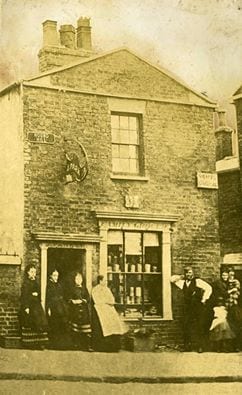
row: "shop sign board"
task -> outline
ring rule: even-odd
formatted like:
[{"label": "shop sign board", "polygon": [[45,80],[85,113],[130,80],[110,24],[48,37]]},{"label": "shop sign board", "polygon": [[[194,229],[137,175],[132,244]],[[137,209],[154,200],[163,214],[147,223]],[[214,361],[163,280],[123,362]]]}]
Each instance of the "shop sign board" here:
[{"label": "shop sign board", "polygon": [[211,173],[201,172],[197,172],[197,188],[212,189],[218,189],[218,182],[217,173]]},{"label": "shop sign board", "polygon": [[54,134],[50,133],[42,132],[29,132],[28,135],[28,141],[33,142],[31,143],[36,143],[53,144],[54,142]]}]

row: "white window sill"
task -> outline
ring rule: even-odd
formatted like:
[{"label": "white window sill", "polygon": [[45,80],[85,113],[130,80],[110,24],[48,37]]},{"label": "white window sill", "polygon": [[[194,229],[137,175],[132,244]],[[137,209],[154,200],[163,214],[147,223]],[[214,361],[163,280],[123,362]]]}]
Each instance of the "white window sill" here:
[{"label": "white window sill", "polygon": [[230,156],[232,157],[226,157],[223,159],[216,162],[216,170],[217,172],[221,172],[237,170],[239,169],[239,158],[235,156]]},{"label": "white window sill", "polygon": [[19,256],[15,255],[0,255],[0,265],[19,265],[21,264],[21,260]]},{"label": "white window sill", "polygon": [[116,180],[129,180],[138,181],[142,181],[146,182],[149,181],[149,177],[136,175],[127,175],[115,174],[111,173],[110,178]]}]

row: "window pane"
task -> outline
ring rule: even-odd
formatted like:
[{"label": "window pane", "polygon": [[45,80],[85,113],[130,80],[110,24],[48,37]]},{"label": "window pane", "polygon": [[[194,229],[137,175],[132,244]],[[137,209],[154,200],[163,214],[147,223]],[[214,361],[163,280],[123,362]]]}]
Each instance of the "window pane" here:
[{"label": "window pane", "polygon": [[120,142],[123,143],[129,144],[129,131],[124,130],[120,130]]},{"label": "window pane", "polygon": [[129,140],[130,144],[139,144],[138,138],[138,134],[137,131],[130,131],[129,134]]},{"label": "window pane", "polygon": [[119,143],[120,141],[120,131],[116,129],[112,129],[112,142],[115,143]]},{"label": "window pane", "polygon": [[162,278],[160,274],[155,275],[151,275],[147,274],[148,275],[144,275],[144,301],[145,307],[144,316],[148,318],[149,317],[158,317],[162,315],[162,290],[161,286],[162,282]]},{"label": "window pane", "polygon": [[119,116],[117,115],[111,115],[111,127],[114,128],[118,129],[119,127]]},{"label": "window pane", "polygon": [[122,231],[108,231],[108,244],[115,245],[115,244],[118,245],[122,245],[123,243],[123,238]]},{"label": "window pane", "polygon": [[130,145],[129,148],[129,157],[132,159],[137,159],[138,157],[138,147]]},{"label": "window pane", "polygon": [[119,159],[113,158],[112,161],[112,171],[115,172],[120,172],[120,166]]},{"label": "window pane", "polygon": [[144,233],[144,241],[143,239],[144,246],[159,246],[159,240],[158,235],[157,233],[153,233],[149,232],[150,233]]},{"label": "window pane", "polygon": [[138,164],[138,160],[136,159],[130,159],[130,173],[138,173],[139,171]]},{"label": "window pane", "polygon": [[137,125],[138,127],[138,122],[136,121],[138,121],[136,117],[130,117],[129,120],[129,129],[132,130],[136,130],[138,129]]},{"label": "window pane", "polygon": [[142,254],[141,237],[141,233],[131,232],[125,232],[125,254],[128,255],[140,255]]},{"label": "window pane", "polygon": [[119,158],[119,145],[114,145],[113,143],[112,148],[112,157],[115,158]]},{"label": "window pane", "polygon": [[129,158],[129,146],[127,145],[120,145],[120,158]]},{"label": "window pane", "polygon": [[124,129],[128,130],[129,128],[129,118],[126,116],[120,116],[120,129]]},{"label": "window pane", "polygon": [[129,165],[129,160],[127,159],[119,159],[119,162],[120,166],[119,171],[123,173],[128,173],[130,172]]}]

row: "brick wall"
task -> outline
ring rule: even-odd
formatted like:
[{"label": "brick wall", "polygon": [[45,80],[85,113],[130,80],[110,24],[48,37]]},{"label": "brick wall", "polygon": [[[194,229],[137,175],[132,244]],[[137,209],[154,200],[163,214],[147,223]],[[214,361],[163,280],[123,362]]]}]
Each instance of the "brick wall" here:
[{"label": "brick wall", "polygon": [[[218,254],[217,191],[196,188],[196,172],[199,168],[201,159],[206,157],[208,173],[214,171],[215,144],[213,136],[212,111],[205,108],[153,102],[147,102],[147,109],[144,115],[144,136],[145,170],[151,179],[146,183],[135,181],[119,181],[110,179],[111,167],[111,141],[110,118],[106,98],[96,96],[29,88],[25,93],[25,108],[24,113],[25,131],[47,131],[55,134],[56,138],[55,145],[25,143],[25,226],[28,251],[31,244],[30,231],[45,231],[75,233],[82,232],[93,233],[98,231],[92,211],[106,209],[114,211],[123,209],[124,195],[128,192],[142,197],[141,211],[158,212],[165,214],[178,214],[180,218],[173,240],[175,247],[173,251],[173,261],[175,266],[192,262],[199,267],[205,263],[210,275]],[[64,184],[65,166],[65,157],[64,152],[66,145],[64,138],[72,139],[79,136],[88,154],[90,171],[88,177],[80,184]]]},{"label": "brick wall", "polygon": [[[201,275],[204,279],[211,280],[217,275],[219,256],[217,190],[196,189],[196,171],[200,169],[201,159],[205,159],[207,164],[206,171],[213,172],[215,159],[215,141],[213,133],[213,111],[204,107],[192,106],[147,101],[143,122],[143,133],[145,160],[145,171],[149,178],[149,182],[111,180],[110,176],[111,170],[111,139],[110,114],[106,97],[36,88],[25,88],[24,111],[25,137],[29,131],[45,131],[55,134],[55,143],[51,145],[25,142],[25,263],[32,261],[39,264],[40,254],[38,246],[30,232],[98,233],[97,223],[92,211],[106,209],[113,211],[124,210],[124,195],[128,193],[142,197],[140,211],[144,212],[180,215],[172,237],[172,272],[180,272],[184,264],[193,264],[197,275]],[[65,184],[65,150],[68,146],[64,139],[72,139],[79,137],[87,152],[89,164],[89,173],[86,179],[79,184]],[[175,320],[171,322],[167,321],[157,324],[153,324],[156,337],[161,344],[173,344],[181,341],[181,330],[179,318],[182,314],[182,296],[173,289],[173,311]],[[94,279],[98,271],[98,248],[93,273]]]},{"label": "brick wall", "polygon": [[220,229],[221,251],[222,255],[230,253],[236,253],[241,252],[242,238],[242,208],[241,195],[240,172],[239,170],[222,173],[218,175],[219,186],[219,219]]},{"label": "brick wall", "polygon": [[[33,232],[79,233],[98,234],[98,225],[93,211],[99,210],[124,211],[124,197],[127,193],[141,196],[141,206],[137,211],[154,213],[178,215],[179,219],[172,235],[172,272],[180,272],[184,264],[193,264],[196,274],[210,281],[218,273],[219,253],[217,197],[217,190],[197,189],[196,184],[196,171],[201,171],[206,163],[206,172],[214,172],[215,160],[215,140],[213,128],[213,109],[194,105],[169,103],[151,99],[155,96],[168,100],[192,101],[200,100],[187,89],[127,51],[122,51],[51,76],[52,83],[75,88],[125,95],[151,97],[146,103],[143,118],[143,142],[145,175],[150,179],[146,182],[111,179],[111,137],[110,110],[107,96],[25,86],[23,94],[24,152],[24,266],[30,262],[40,264],[40,252],[38,244],[32,235]],[[87,151],[89,167],[89,173],[86,179],[80,183],[65,184],[66,151],[76,151],[79,147],[73,141],[78,137]],[[173,289],[173,305],[174,321],[153,324],[155,335],[163,344],[180,342],[181,338],[180,318],[182,314],[182,298],[178,291]],[[37,144],[29,142],[27,138],[28,132],[46,132],[55,134],[55,144]],[[92,273],[94,279],[98,273],[99,251],[98,245],[93,254],[93,264]],[[12,321],[8,319],[8,307],[4,307],[6,320],[1,330],[7,332],[11,330]]]},{"label": "brick wall", "polygon": [[102,57],[82,64],[79,66],[58,72],[51,75],[51,84],[71,87],[77,89],[106,93],[116,95],[133,96],[160,97],[168,99],[185,100],[187,101],[194,96],[189,90],[169,77],[147,63],[126,50],[121,50]]}]

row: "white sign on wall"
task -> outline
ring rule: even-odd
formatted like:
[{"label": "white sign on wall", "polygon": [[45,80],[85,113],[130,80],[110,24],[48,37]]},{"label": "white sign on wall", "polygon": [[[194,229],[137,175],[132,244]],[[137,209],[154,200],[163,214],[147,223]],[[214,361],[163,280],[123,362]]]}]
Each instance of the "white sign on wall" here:
[{"label": "white sign on wall", "polygon": [[197,188],[216,189],[218,189],[218,182],[217,173],[213,173],[197,172]]},{"label": "white sign on wall", "polygon": [[125,207],[128,208],[140,208],[140,199],[138,195],[125,195]]}]

